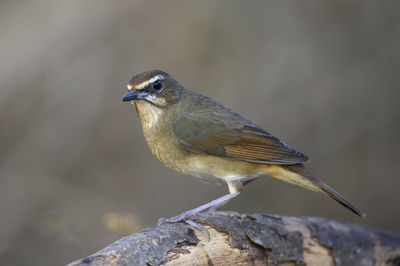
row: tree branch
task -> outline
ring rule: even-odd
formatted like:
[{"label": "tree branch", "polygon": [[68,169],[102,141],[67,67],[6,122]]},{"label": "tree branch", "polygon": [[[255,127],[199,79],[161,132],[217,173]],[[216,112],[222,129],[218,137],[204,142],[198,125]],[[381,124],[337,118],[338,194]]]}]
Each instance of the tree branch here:
[{"label": "tree branch", "polygon": [[184,223],[166,224],[149,228],[135,234],[123,238],[90,256],[71,263],[70,265],[199,265],[235,265],[240,264],[267,265],[400,265],[400,236],[393,233],[386,232],[354,224],[312,217],[288,217],[284,216],[255,214],[249,215],[242,215],[232,212],[218,212],[211,215],[198,215],[193,220],[207,228],[210,236],[203,230],[199,230]]}]

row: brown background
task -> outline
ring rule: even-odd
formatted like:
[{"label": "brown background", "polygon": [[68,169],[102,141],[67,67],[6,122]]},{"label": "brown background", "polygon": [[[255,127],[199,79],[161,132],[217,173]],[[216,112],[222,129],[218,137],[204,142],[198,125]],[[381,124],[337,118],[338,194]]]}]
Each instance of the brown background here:
[{"label": "brown background", "polygon": [[158,217],[174,215],[227,193],[227,187],[200,183],[192,177],[184,176],[166,168],[152,156],[145,143],[137,117],[131,105],[121,103],[120,98],[126,91],[126,83],[134,73],[149,69],[161,69],[170,73],[185,86],[212,97],[244,115],[312,158],[309,166],[317,176],[353,201],[368,214],[366,219],[360,219],[325,196],[270,179],[261,179],[251,184],[244,192],[224,208],[237,211],[315,216],[344,220],[400,232],[399,162],[400,110],[399,106],[400,28],[399,1],[273,1],[132,1],[77,0],[73,1],[0,1],[0,265],[28,265],[64,264],[88,254],[125,235],[155,224]]}]

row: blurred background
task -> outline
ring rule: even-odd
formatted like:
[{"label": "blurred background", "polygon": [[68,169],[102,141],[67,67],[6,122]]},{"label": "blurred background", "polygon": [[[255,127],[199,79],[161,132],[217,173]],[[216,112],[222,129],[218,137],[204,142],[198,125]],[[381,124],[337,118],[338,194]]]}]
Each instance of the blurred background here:
[{"label": "blurred background", "polygon": [[360,219],[327,197],[268,178],[258,179],[223,209],[247,213],[268,213],[289,215],[318,216],[354,222],[396,232],[400,231],[399,193],[400,79],[400,1],[270,1],[132,1],[77,0],[71,1],[0,1],[0,265],[55,265],[64,264],[90,254],[123,236],[156,224],[159,217],[173,216],[227,193],[227,187],[202,183],[191,177],[179,174],[167,168],[154,158],[147,147],[134,108],[119,101],[126,92],[126,84],[133,74],[144,70],[160,69],[168,72],[187,87],[214,98],[252,120],[311,158],[308,165],[319,178],[356,203],[367,215],[366,219]]}]

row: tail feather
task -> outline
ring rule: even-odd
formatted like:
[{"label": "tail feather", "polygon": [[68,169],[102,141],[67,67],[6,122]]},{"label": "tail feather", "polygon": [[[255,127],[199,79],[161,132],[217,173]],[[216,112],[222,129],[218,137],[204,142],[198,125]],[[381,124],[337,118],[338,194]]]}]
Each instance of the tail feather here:
[{"label": "tail feather", "polygon": [[307,168],[301,164],[297,164],[295,165],[285,166],[287,169],[302,176],[303,177],[308,180],[319,189],[312,189],[315,190],[319,190],[326,193],[329,196],[340,204],[361,217],[365,217],[366,215],[356,206],[350,201],[330,187],[321,181],[315,178]]}]

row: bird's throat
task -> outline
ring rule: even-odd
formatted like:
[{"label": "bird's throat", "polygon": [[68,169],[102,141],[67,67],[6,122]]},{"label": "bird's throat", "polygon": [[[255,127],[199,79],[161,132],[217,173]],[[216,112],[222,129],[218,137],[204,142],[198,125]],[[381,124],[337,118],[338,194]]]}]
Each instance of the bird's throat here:
[{"label": "bird's throat", "polygon": [[149,133],[148,131],[149,131],[156,126],[159,120],[163,113],[163,110],[152,104],[146,101],[135,101],[134,104],[141,122],[143,130],[145,134],[145,135]]}]

